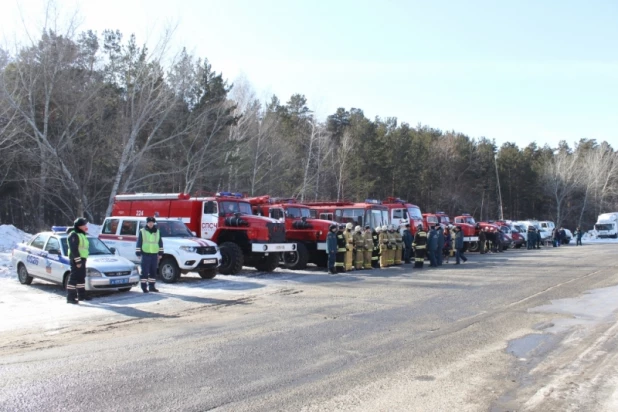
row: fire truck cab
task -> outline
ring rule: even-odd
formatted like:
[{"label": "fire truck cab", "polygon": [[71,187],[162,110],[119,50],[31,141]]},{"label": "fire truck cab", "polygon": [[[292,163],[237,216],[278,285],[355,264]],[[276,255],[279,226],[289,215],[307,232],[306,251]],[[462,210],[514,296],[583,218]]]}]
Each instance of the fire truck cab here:
[{"label": "fire truck cab", "polygon": [[220,192],[213,196],[205,197],[192,197],[188,194],[157,194],[151,193],[116,195],[112,211],[113,216],[151,216],[181,219],[189,229],[202,238],[211,240],[218,244],[222,255],[221,264],[218,269],[221,274],[238,274],[244,265],[253,266],[261,271],[273,271],[278,265],[280,252],[296,251],[296,243],[285,243],[285,225],[274,219],[253,215],[251,205],[240,193]]},{"label": "fire truck cab", "polygon": [[464,250],[467,250],[471,252],[475,252],[480,250],[478,233],[476,221],[474,219],[470,214],[464,214],[455,217],[453,224],[460,227],[464,235]]},{"label": "fire truck cab", "polygon": [[423,216],[419,207],[399,198],[389,197],[387,199],[382,201],[382,204],[388,208],[390,221],[397,229],[403,224],[409,223],[412,234],[415,235],[417,230],[418,225],[423,225],[424,229],[426,227],[423,220]]},{"label": "fire truck cab", "polygon": [[361,203],[341,201],[343,202],[310,202],[306,205],[310,207],[312,217],[327,220],[332,220],[340,224],[344,224],[351,223],[355,226],[362,226],[368,225],[373,229],[379,226],[387,225],[390,223],[388,209],[386,206],[382,205],[379,200],[367,199]]},{"label": "fire truck cab", "polygon": [[326,246],[326,239],[329,230],[329,226],[335,222],[328,220],[312,218],[309,206],[298,203],[294,198],[272,198],[268,195],[248,199],[252,206],[254,214],[269,217],[284,222],[286,230],[286,241],[295,242],[297,246],[297,251],[282,252],[283,264],[287,269],[305,269],[308,263],[313,263],[320,267],[326,267],[327,263]]}]

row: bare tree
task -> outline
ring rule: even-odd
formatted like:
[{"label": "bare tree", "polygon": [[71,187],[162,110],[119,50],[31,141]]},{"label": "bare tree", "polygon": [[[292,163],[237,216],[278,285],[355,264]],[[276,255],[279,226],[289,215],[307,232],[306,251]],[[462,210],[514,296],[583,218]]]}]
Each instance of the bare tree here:
[{"label": "bare tree", "polygon": [[568,150],[560,149],[545,163],[542,176],[543,185],[549,196],[550,195],[555,203],[556,217],[556,226],[559,227],[562,223],[564,211],[563,211],[566,199],[578,188],[582,179],[582,174],[579,165],[579,159],[577,154],[571,154]]},{"label": "bare tree", "polygon": [[337,200],[341,200],[344,196],[344,184],[347,177],[345,172],[348,160],[354,146],[354,142],[352,134],[348,129],[343,134],[340,145],[336,154],[337,180]]}]

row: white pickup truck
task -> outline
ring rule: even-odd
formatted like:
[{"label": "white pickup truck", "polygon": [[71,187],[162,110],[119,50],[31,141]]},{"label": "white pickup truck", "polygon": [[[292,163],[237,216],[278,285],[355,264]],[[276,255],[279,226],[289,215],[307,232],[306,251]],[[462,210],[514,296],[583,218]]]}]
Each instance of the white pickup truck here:
[{"label": "white pickup truck", "polygon": [[[66,227],[53,226],[51,232],[42,232],[35,235],[28,241],[17,245],[13,251],[12,262],[17,271],[19,283],[30,285],[35,278],[62,285],[66,288],[70,272],[70,262],[68,256],[68,251]],[[140,282],[139,273],[135,264],[124,258],[117,255],[98,239],[94,237],[88,236],[89,244],[89,256],[86,262],[86,291],[128,291]]]},{"label": "white pickup truck", "polygon": [[[203,279],[211,279],[215,277],[222,258],[218,246],[212,241],[195,237],[180,219],[158,219],[157,224],[163,241],[164,255],[159,264],[159,275],[164,283],[175,283],[181,275],[191,272],[197,272]],[[135,252],[139,231],[146,226],[146,217],[119,217],[107,217],[103,224],[99,237],[107,246],[115,248],[118,254],[136,263],[140,263],[140,258],[136,256]]]}]

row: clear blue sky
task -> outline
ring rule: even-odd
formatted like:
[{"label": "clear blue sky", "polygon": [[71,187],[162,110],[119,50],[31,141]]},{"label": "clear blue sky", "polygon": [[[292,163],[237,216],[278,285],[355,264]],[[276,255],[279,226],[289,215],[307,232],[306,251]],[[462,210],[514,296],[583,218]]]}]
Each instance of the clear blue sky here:
[{"label": "clear blue sky", "polygon": [[[474,137],[484,136],[502,143],[508,141],[524,146],[533,141],[554,146],[563,139],[571,144],[583,137],[607,141],[618,149],[618,0],[564,1],[499,1],[479,0],[431,2],[427,1],[223,0],[76,1],[56,0],[60,9],[68,13],[78,5],[85,29],[116,28],[127,34],[135,32],[139,41],[154,39],[167,23],[178,23],[175,45],[186,45],[190,52],[209,59],[215,69],[232,81],[243,74],[261,98],[274,93],[284,102],[294,93],[306,94],[312,107],[323,119],[339,107],[363,109],[368,118],[393,116],[414,126],[419,123],[447,130],[456,130]],[[15,30],[21,30],[16,11],[19,2],[29,21],[37,19],[43,4],[41,0],[4,0],[0,26],[5,39]]]}]

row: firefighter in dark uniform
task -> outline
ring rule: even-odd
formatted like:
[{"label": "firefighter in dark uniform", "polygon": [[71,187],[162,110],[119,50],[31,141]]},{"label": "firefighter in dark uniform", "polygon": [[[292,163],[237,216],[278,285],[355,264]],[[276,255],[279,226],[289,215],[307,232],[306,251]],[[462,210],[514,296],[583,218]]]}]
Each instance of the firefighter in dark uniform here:
[{"label": "firefighter in dark uniform", "polygon": [[528,226],[527,235],[527,249],[529,250],[534,249],[534,247],[536,243],[536,234],[534,229],[533,226]]},{"label": "firefighter in dark uniform", "polygon": [[345,225],[339,225],[338,230],[336,235],[337,241],[337,247],[336,260],[335,267],[337,272],[346,272],[345,265],[345,256],[347,249],[347,241],[344,235],[344,231]]},{"label": "firefighter in dark uniform", "polygon": [[422,225],[418,225],[417,231],[412,245],[415,250],[415,261],[414,268],[423,268],[424,261],[426,252],[427,240],[427,233],[423,229]]},{"label": "firefighter in dark uniform", "polygon": [[412,249],[413,237],[411,232],[409,223],[406,222],[404,232],[403,230],[402,240],[404,247],[404,262],[407,264],[411,263]]},{"label": "firefighter in dark uniform", "polygon": [[140,280],[143,293],[153,292],[160,292],[155,286],[158,264],[164,252],[162,239],[159,230],[155,225],[156,221],[154,217],[148,217],[146,220],[146,227],[140,230],[136,246],[136,255],[141,258],[141,269]]},{"label": "firefighter in dark uniform", "polygon": [[372,253],[372,267],[374,268],[378,268],[380,267],[379,260],[380,256],[379,237],[379,232],[381,231],[381,227],[379,226],[372,231],[373,248]]},{"label": "firefighter in dark uniform", "polygon": [[337,243],[337,224],[331,224],[329,228],[329,232],[327,236],[326,243],[326,250],[328,258],[328,274],[335,274],[336,270],[335,263],[336,265]]},{"label": "firefighter in dark uniform", "polygon": [[70,234],[67,236],[68,251],[68,255],[70,262],[70,276],[67,285],[67,303],[72,304],[78,304],[78,301],[91,300],[90,296],[86,295],[85,287],[86,267],[86,262],[89,255],[89,242],[86,235],[87,231],[87,220],[81,216],[74,221],[74,226],[66,231]]},{"label": "firefighter in dark uniform", "polygon": [[363,260],[363,269],[372,269],[373,266],[372,263],[374,243],[371,228],[369,225],[366,225],[363,234],[364,243]]}]

